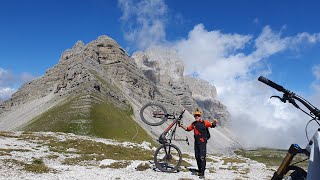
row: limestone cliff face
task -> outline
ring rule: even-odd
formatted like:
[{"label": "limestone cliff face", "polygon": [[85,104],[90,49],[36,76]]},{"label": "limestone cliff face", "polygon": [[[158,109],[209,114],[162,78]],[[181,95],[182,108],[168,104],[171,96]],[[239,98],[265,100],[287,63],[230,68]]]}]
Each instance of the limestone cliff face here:
[{"label": "limestone cliff face", "polygon": [[145,76],[157,86],[157,89],[162,90],[164,95],[170,96],[170,99],[177,99],[175,100],[190,112],[193,112],[197,108],[204,110],[204,118],[217,118],[221,121],[223,126],[227,123],[229,116],[226,106],[217,100],[217,92],[215,87],[211,85],[206,81],[201,79],[188,76],[183,76],[184,67],[183,62],[179,57],[175,50],[161,47],[148,48],[145,52],[136,52],[132,56],[138,66],[143,72]]},{"label": "limestone cliff face", "polygon": [[209,114],[213,117],[219,119],[222,126],[228,126],[230,125],[229,118],[230,120],[230,115],[225,105],[217,99],[217,92],[215,87],[211,85],[206,81],[198,78],[187,76],[185,76],[184,79],[186,83],[189,87],[193,98],[196,102],[205,112]]},{"label": "limestone cliff face", "polygon": [[[149,80],[154,83],[157,88],[162,96],[166,99],[174,100],[170,103],[174,105],[180,104],[189,111],[191,112],[198,106],[191,96],[191,92],[186,83],[184,82],[183,75],[184,68],[182,60],[178,56],[174,50],[160,47],[156,47],[148,49],[144,52],[137,52],[133,54],[133,58],[138,66]],[[160,103],[163,100],[159,99]]]}]

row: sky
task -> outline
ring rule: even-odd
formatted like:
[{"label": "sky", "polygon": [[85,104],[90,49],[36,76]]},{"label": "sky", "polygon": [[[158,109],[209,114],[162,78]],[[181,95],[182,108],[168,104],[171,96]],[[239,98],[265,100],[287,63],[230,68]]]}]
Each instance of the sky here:
[{"label": "sky", "polygon": [[[316,1],[285,0],[281,1],[217,0],[190,1],[169,0],[72,0],[64,1],[30,0],[26,1],[10,0],[1,1],[0,10],[0,99],[8,99],[22,84],[42,75],[51,67],[57,64],[62,52],[74,45],[77,40],[88,43],[101,35],[107,35],[114,39],[130,54],[139,50],[144,50],[152,46],[163,46],[175,49],[185,64],[185,75],[193,75],[208,81],[217,88],[219,98],[228,108],[232,116],[232,125],[234,131],[245,145],[268,146],[284,148],[294,142],[305,144],[304,128],[308,118],[297,110],[276,100],[269,100],[270,95],[282,95],[257,81],[258,76],[262,75],[305,97],[317,105],[320,97],[320,25],[319,21],[320,13],[317,8],[320,4]],[[310,132],[315,127],[312,123]]]}]

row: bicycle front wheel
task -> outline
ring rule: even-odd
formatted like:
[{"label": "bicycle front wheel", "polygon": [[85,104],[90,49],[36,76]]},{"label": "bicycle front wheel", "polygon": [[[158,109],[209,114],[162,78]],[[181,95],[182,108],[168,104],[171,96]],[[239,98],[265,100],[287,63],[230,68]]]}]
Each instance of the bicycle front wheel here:
[{"label": "bicycle front wheel", "polygon": [[307,174],[307,172],[303,169],[299,167],[295,166],[289,166],[288,171],[291,170],[293,170],[293,172],[288,176],[282,179],[287,180],[306,180]]},{"label": "bicycle front wheel", "polygon": [[151,102],[146,104],[141,108],[140,113],[141,120],[147,124],[153,126],[157,126],[163,124],[167,119],[167,110],[160,104]]},{"label": "bicycle front wheel", "polygon": [[164,144],[157,148],[154,155],[154,161],[156,166],[160,171],[165,172],[172,172],[177,171],[182,161],[182,155],[180,149],[176,146],[172,144]]}]

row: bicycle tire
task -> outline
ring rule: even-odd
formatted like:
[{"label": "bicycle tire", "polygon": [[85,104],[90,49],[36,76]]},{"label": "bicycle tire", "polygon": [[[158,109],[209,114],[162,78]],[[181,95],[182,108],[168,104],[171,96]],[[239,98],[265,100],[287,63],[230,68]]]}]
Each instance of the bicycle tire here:
[{"label": "bicycle tire", "polygon": [[[164,115],[167,115],[167,109],[166,111],[165,107],[158,103],[151,102],[146,104],[141,108],[140,112],[140,116],[142,121],[147,124],[151,126],[158,126],[162,124],[167,120],[167,116]],[[163,111],[164,116],[161,118],[152,118],[155,119],[161,119],[161,121],[157,122],[158,121],[154,122],[151,122],[146,119],[146,117],[144,117],[144,111],[146,111],[146,108],[150,107],[153,106],[157,107],[162,111]]]},{"label": "bicycle tire", "polygon": [[[154,161],[155,165],[160,171],[165,172],[171,172],[178,171],[179,166],[180,167],[182,160],[182,155],[180,149],[176,146],[172,144],[164,144],[162,145],[156,149],[154,156]],[[163,149],[165,150],[165,148],[169,150],[169,151],[168,155],[166,152],[165,157],[161,158],[158,156],[160,151]],[[178,159],[173,160],[171,159],[173,155],[179,159],[177,160]],[[172,162],[174,164],[169,164],[168,166],[168,160]],[[172,153],[172,151],[174,148],[176,154]],[[165,162],[161,162],[163,161],[164,158],[165,160]],[[170,158],[167,158],[168,157]]]},{"label": "bicycle tire", "polygon": [[303,169],[297,166],[289,166],[288,169],[288,171],[293,170],[293,171],[289,176],[284,179],[286,180],[305,180],[307,176],[307,172]]}]

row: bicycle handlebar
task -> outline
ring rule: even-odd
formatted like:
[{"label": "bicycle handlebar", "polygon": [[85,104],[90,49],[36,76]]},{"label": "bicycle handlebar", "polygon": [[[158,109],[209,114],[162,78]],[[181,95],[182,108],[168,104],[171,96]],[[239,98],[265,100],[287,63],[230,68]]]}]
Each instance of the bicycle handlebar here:
[{"label": "bicycle handlebar", "polygon": [[290,100],[291,97],[291,99],[295,99],[302,103],[309,111],[317,117],[320,118],[320,113],[319,109],[318,109],[311,104],[311,103],[295,94],[296,93],[291,92],[288,90],[279,85],[268,79],[262,76],[261,76],[257,79],[260,81],[281,92],[283,92],[285,96],[290,99],[287,99],[291,103],[296,107],[297,107],[295,103],[294,105],[294,100]]},{"label": "bicycle handlebar", "polygon": [[279,91],[285,93],[289,92],[287,91],[289,90],[287,90],[281,86],[266,78],[262,76],[261,76],[257,79],[260,81]]}]

